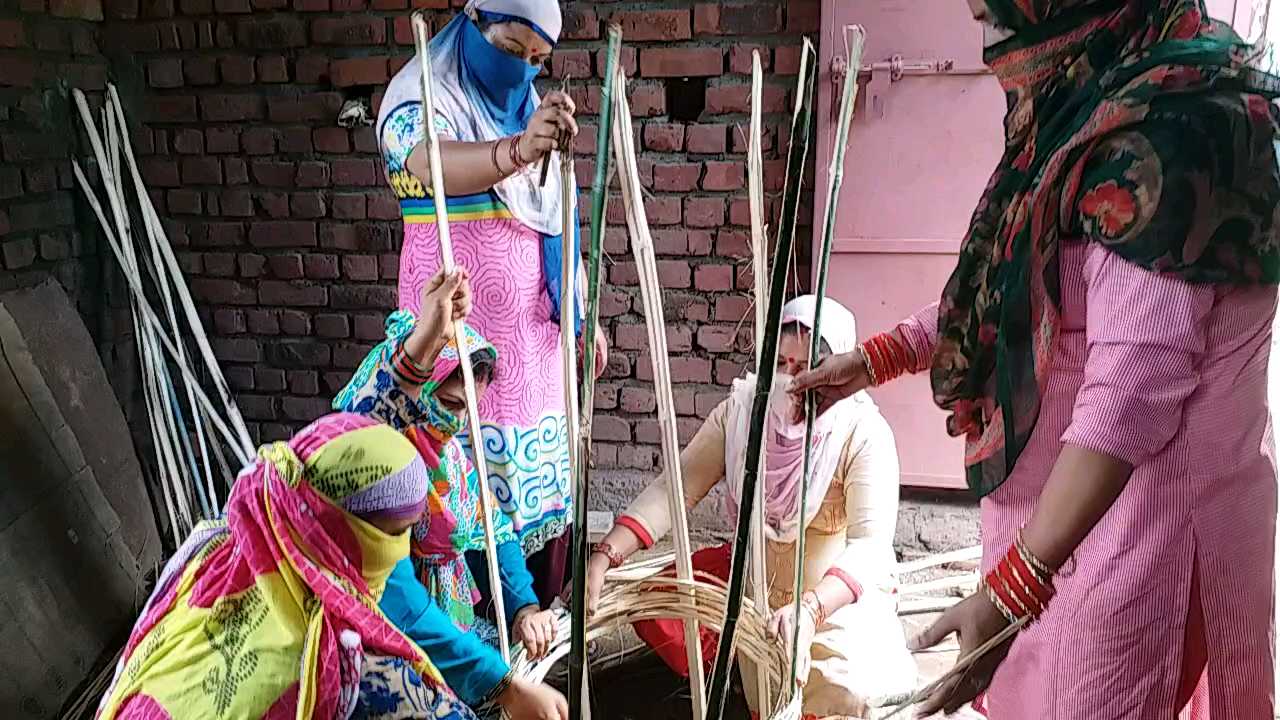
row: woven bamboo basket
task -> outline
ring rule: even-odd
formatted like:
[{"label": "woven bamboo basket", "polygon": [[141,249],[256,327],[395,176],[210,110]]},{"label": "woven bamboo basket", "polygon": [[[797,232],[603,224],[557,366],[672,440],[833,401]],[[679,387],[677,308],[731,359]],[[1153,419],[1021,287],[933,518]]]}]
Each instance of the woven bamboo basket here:
[{"label": "woven bamboo basket", "polygon": [[[727,596],[726,589],[713,580],[698,578],[691,582],[669,577],[650,577],[610,584],[601,594],[595,614],[588,619],[587,636],[588,642],[637,621],[663,619],[696,620],[700,626],[720,632],[724,615]],[[760,667],[767,677],[771,706],[761,716],[770,720],[799,720],[801,695],[792,687],[787,687],[787,662],[782,645],[767,633],[767,618],[761,615],[749,598],[744,598],[744,606],[739,621],[736,643],[737,652]],[[556,663],[568,653],[570,617],[562,612],[557,620],[557,640],[546,656],[535,661],[528,658],[523,647],[518,644],[513,646],[512,668],[516,674],[532,682],[542,682]]]}]

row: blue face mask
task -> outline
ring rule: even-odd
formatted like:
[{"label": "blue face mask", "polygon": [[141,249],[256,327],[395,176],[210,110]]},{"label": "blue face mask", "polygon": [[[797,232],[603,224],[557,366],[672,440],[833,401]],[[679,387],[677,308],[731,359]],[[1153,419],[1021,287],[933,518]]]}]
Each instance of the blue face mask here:
[{"label": "blue face mask", "polygon": [[461,50],[460,60],[466,77],[473,82],[490,108],[493,115],[504,127],[515,124],[517,131],[524,126],[526,106],[530,113],[532,109],[530,90],[539,69],[491,44],[483,35],[473,21],[468,18],[462,24],[460,40]]}]

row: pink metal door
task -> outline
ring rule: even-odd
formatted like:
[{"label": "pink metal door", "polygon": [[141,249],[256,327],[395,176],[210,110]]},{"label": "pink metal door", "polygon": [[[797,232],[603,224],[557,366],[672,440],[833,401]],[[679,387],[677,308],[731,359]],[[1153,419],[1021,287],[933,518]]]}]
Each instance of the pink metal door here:
[{"label": "pink metal door", "polygon": [[[982,64],[982,32],[962,0],[828,0],[823,3],[820,54],[816,229],[822,227],[828,167],[834,140],[833,97],[837,104],[839,73],[832,72],[832,59],[845,57],[841,29],[848,24],[861,24],[867,32],[859,99],[851,131],[829,275],[829,293],[856,313],[862,337],[891,328],[899,321],[937,298],[954,265],[956,252],[974,206],[1001,153],[1004,95]],[[963,488],[962,444],[945,433],[943,413],[933,405],[927,376],[905,378],[872,393],[895,432],[905,485]]]},{"label": "pink metal door", "polygon": [[[822,5],[817,151],[817,200],[814,219],[815,244],[820,243],[828,170],[834,139],[833,106],[842,77],[832,65],[845,57],[842,27],[860,23],[867,32],[859,99],[851,131],[829,275],[829,293],[856,313],[863,337],[891,328],[899,321],[937,298],[954,265],[956,252],[974,206],[1001,154],[1005,103],[1001,89],[982,64],[982,32],[962,0],[825,0]],[[961,441],[946,436],[943,415],[933,404],[927,376],[908,377],[872,393],[895,431],[905,485],[947,488],[963,488]],[[1247,39],[1261,35],[1261,17],[1250,0],[1207,0],[1211,14],[1232,23]]]}]

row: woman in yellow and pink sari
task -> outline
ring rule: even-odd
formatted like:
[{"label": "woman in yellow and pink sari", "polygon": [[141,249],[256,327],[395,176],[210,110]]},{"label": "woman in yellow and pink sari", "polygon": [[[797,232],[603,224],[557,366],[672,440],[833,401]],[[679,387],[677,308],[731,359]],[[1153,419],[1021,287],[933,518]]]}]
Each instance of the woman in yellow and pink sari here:
[{"label": "woman in yellow and pink sari", "polygon": [[323,417],[287,441],[262,447],[257,462],[238,477],[224,519],[200,524],[167,565],[133,632],[97,715],[102,720],[199,720],[257,718],[431,718],[437,720],[474,720],[474,714],[447,688],[431,661],[378,610],[378,602],[393,567],[409,554],[409,529],[425,510],[429,472],[414,446],[396,430],[361,416],[342,413]]}]

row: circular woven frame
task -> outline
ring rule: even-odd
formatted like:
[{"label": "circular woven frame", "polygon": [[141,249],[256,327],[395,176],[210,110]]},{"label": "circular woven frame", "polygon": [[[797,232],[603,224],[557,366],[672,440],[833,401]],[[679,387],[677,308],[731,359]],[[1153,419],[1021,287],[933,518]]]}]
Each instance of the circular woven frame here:
[{"label": "circular woven frame", "polygon": [[[728,593],[719,581],[701,578],[688,582],[669,577],[649,577],[609,585],[599,598],[595,614],[587,619],[587,641],[637,621],[663,619],[695,620],[701,625],[720,633]],[[766,618],[759,613],[749,598],[744,598],[736,635],[736,650],[766,674],[772,707],[760,715],[771,720],[800,720],[800,695],[788,681],[789,660],[785,657],[783,645],[768,634]],[[556,640],[546,656],[536,661],[530,660],[520,644],[513,645],[512,669],[516,675],[533,682],[542,682],[555,663],[569,653],[570,619],[568,613],[559,613]]]}]

